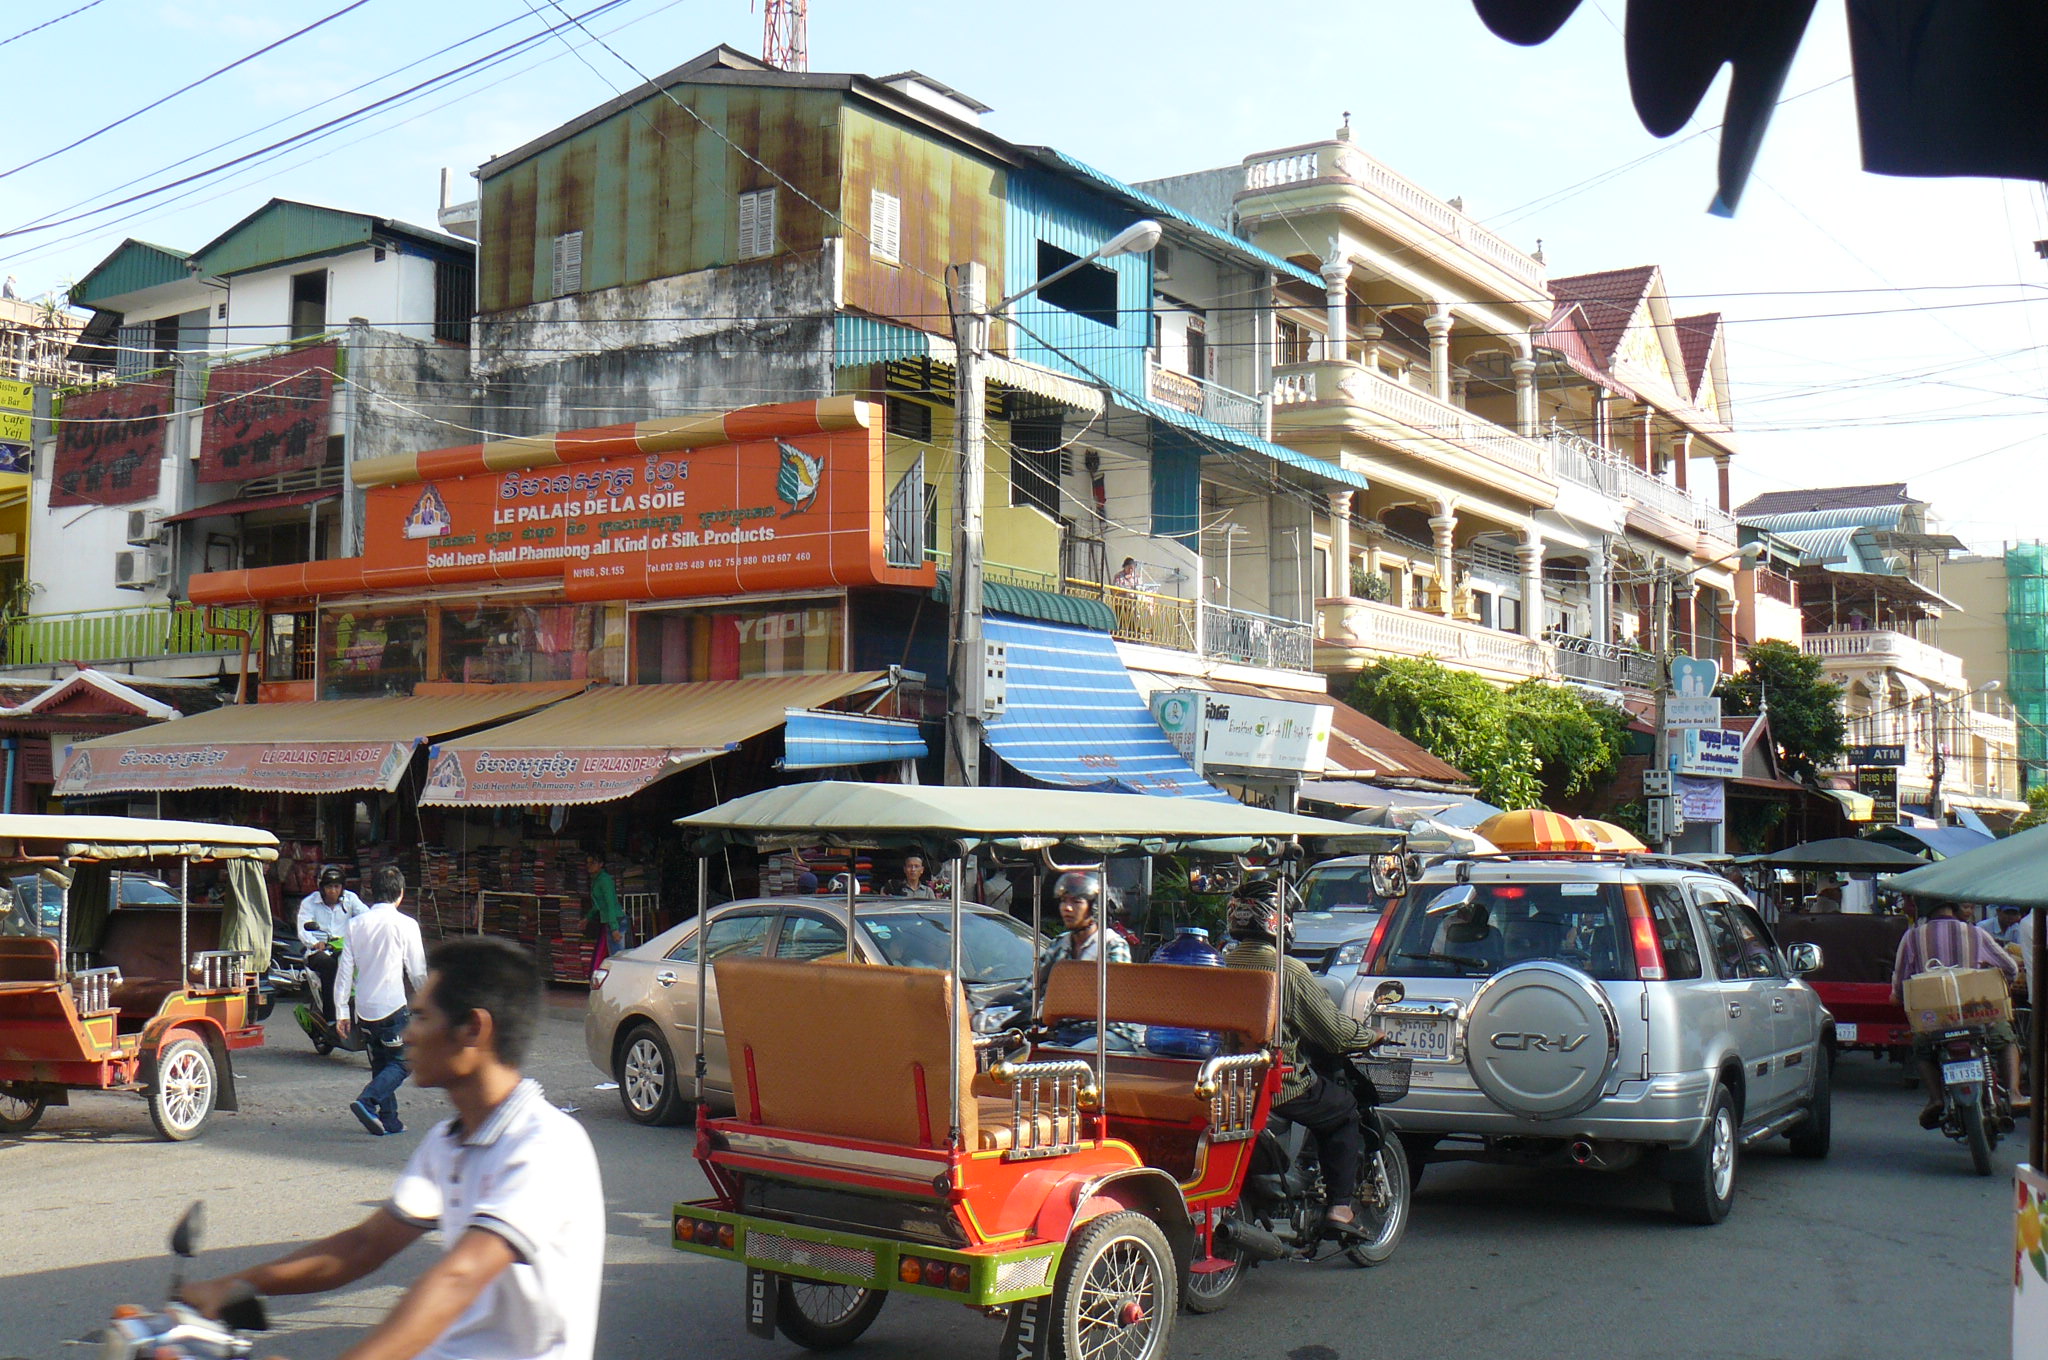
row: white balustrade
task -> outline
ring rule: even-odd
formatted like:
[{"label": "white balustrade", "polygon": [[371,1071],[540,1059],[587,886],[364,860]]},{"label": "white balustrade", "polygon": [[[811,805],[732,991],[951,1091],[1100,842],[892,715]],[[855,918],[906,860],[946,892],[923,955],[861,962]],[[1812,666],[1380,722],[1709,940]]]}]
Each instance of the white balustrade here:
[{"label": "white balustrade", "polygon": [[1548,676],[1556,670],[1551,647],[1514,634],[1413,611],[1380,602],[1348,599],[1327,607],[1325,634],[1382,653],[1418,657],[1431,657],[1450,663],[1468,663],[1499,673],[1528,678]]},{"label": "white balustrade", "polygon": [[1960,688],[1964,683],[1964,668],[1960,658],[1905,634],[1886,630],[1857,630],[1804,635],[1801,649],[1809,655],[1893,667],[1938,684]]}]

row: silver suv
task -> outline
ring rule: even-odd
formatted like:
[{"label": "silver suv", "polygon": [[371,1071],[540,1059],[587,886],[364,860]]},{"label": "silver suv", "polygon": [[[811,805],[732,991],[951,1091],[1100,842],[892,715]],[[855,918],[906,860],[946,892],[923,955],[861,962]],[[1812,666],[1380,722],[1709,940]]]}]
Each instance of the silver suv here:
[{"label": "silver suv", "polygon": [[1718,1223],[1732,1208],[1739,1149],[1783,1133],[1797,1157],[1824,1158],[1829,1149],[1831,1018],[1801,975],[1819,967],[1819,950],[1807,944],[1781,951],[1747,897],[1730,883],[1686,860],[1654,856],[1552,856],[1521,854],[1448,859],[1429,868],[1387,915],[1344,998],[1347,1013],[1393,1032],[1389,1053],[1414,1059],[1409,1096],[1385,1111],[1404,1138],[1417,1176],[1428,1160],[1480,1160],[1622,1169],[1643,1165],[1669,1181],[1675,1213],[1689,1222]]}]

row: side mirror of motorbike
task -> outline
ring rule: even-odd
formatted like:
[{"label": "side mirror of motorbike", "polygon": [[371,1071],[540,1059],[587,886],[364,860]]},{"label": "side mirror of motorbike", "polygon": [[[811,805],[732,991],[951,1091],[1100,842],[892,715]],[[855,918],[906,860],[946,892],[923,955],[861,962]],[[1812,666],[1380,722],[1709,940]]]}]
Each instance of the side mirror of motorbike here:
[{"label": "side mirror of motorbike", "polygon": [[1373,992],[1372,1003],[1375,1008],[1382,1008],[1396,1005],[1405,999],[1405,985],[1397,980],[1388,980],[1379,984]]},{"label": "side mirror of motorbike", "polygon": [[178,1220],[171,1233],[169,1244],[173,1254],[182,1258],[191,1258],[196,1254],[204,1226],[204,1201],[195,1201]]},{"label": "side mirror of motorbike", "polygon": [[1433,917],[1446,914],[1471,903],[1476,899],[1476,891],[1470,884],[1460,884],[1447,888],[1435,896],[1425,910],[1425,915]]},{"label": "side mirror of motorbike", "polygon": [[1802,976],[1817,972],[1822,966],[1822,951],[1818,945],[1808,942],[1791,944],[1787,950],[1787,961],[1792,974]]}]

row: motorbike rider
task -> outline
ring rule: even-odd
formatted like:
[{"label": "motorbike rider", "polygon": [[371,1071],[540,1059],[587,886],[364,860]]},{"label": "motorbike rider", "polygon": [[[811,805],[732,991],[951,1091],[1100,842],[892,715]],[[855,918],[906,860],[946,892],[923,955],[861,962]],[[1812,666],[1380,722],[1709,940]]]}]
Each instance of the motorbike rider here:
[{"label": "motorbike rider", "polygon": [[[1282,958],[1281,1041],[1286,1069],[1272,1114],[1307,1128],[1315,1138],[1327,1196],[1327,1223],[1341,1234],[1357,1233],[1356,1192],[1366,1150],[1357,1101],[1345,1085],[1330,1081],[1315,1069],[1314,1058],[1337,1062],[1349,1053],[1366,1051],[1387,1037],[1342,1015],[1306,965],[1296,957]],[[1228,907],[1228,930],[1234,942],[1223,958],[1227,966],[1273,972],[1275,949],[1283,949],[1292,931],[1277,879],[1253,879],[1236,888]]]},{"label": "motorbike rider", "polygon": [[335,1021],[334,996],[340,944],[347,921],[368,908],[356,894],[346,889],[344,872],[337,866],[329,865],[320,870],[315,891],[306,895],[301,901],[296,912],[298,938],[306,950],[306,963],[320,984],[319,1002],[322,1016],[331,1024]]},{"label": "motorbike rider", "polygon": [[[1098,872],[1079,870],[1063,873],[1055,882],[1053,889],[1062,923],[1068,928],[1043,949],[1036,964],[1037,995],[1044,996],[1054,965],[1062,961],[1095,963],[1106,948],[1109,963],[1131,963],[1133,958],[1128,940],[1108,925],[1115,903]],[[1064,1023],[1053,1041],[1064,1048],[1093,1046],[1095,1031],[1093,1023]],[[1141,1047],[1141,1035],[1135,1026],[1111,1024],[1109,1048],[1135,1050]]]},{"label": "motorbike rider", "polygon": [[[1891,983],[1893,1004],[1902,1005],[1905,980],[1938,965],[1966,968],[1998,968],[2009,983],[2018,976],[2018,963],[1991,933],[1963,918],[1953,903],[1931,901],[1917,924],[1900,939]],[[1913,1034],[1914,1057],[1929,1099],[1919,1118],[1922,1128],[1939,1128],[1945,1095],[1935,1060],[1939,1034],[1918,1032]],[[2002,1062],[2006,1089],[2015,1110],[2027,1110],[2031,1102],[2019,1095],[2019,1054],[2011,1023],[1999,1019],[1986,1027],[1985,1044]]]}]

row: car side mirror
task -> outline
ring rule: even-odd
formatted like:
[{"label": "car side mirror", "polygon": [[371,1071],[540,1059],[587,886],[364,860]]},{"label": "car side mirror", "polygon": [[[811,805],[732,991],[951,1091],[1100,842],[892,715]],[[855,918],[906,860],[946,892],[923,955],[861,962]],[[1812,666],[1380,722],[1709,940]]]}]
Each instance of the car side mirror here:
[{"label": "car side mirror", "polygon": [[1373,992],[1372,1003],[1375,1009],[1396,1005],[1405,999],[1405,986],[1400,980],[1388,980],[1379,984]]},{"label": "car side mirror", "polygon": [[1476,897],[1476,890],[1469,884],[1460,884],[1447,888],[1435,896],[1425,910],[1426,916],[1437,916],[1447,914],[1473,902]]},{"label": "car side mirror", "polygon": [[1816,972],[1822,967],[1822,951],[1818,945],[1808,942],[1791,944],[1786,951],[1788,967],[1794,975],[1802,976]]}]

